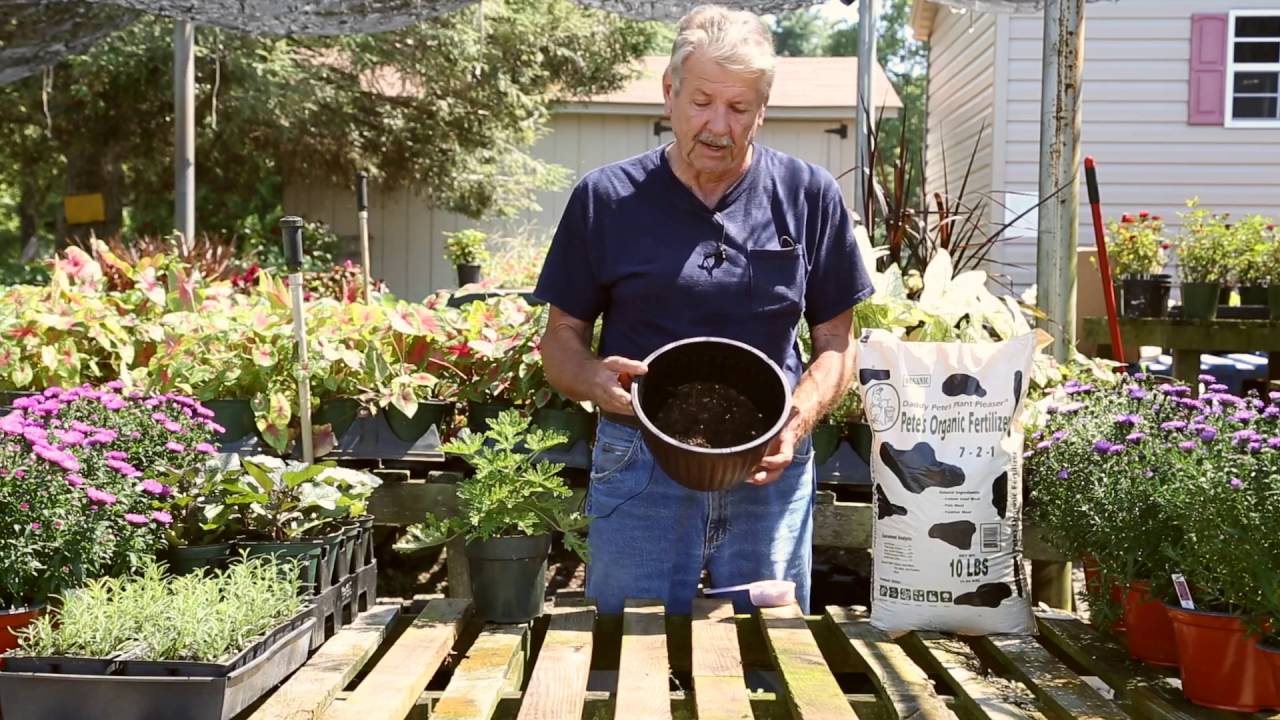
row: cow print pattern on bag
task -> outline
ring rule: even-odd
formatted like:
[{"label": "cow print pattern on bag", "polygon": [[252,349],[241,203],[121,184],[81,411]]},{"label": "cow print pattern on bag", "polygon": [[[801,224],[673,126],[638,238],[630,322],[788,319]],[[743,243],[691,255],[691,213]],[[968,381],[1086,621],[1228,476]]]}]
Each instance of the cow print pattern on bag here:
[{"label": "cow print pattern on bag", "polygon": [[884,492],[881,486],[877,484],[875,488],[876,497],[877,517],[882,520],[891,517],[908,515],[908,509],[902,506],[892,503]]},{"label": "cow print pattern on bag", "polygon": [[986,397],[987,392],[977,377],[963,373],[955,373],[947,377],[943,384],[942,389],[945,395],[949,397],[972,396],[981,398]]},{"label": "cow print pattern on bag", "polygon": [[925,442],[918,443],[906,451],[896,449],[887,442],[880,445],[880,459],[898,479],[906,490],[914,494],[919,494],[930,488],[954,488],[964,484],[965,476],[963,471],[960,467],[938,461],[933,447]]},{"label": "cow print pattern on bag", "polygon": [[982,583],[976,591],[964,593],[954,599],[954,604],[967,606],[993,608],[997,608],[1006,599],[1012,597],[1013,592],[1007,583],[1000,582],[996,583]]},{"label": "cow print pattern on bag", "polygon": [[951,522],[934,524],[929,530],[929,537],[941,540],[961,550],[971,550],[973,537],[977,530],[976,525],[971,521],[963,520]]}]

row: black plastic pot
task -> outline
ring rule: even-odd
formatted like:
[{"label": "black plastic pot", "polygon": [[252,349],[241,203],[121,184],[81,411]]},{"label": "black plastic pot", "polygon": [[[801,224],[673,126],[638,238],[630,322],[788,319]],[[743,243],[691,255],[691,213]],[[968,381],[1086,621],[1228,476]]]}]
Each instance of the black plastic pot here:
[{"label": "black plastic pot", "polygon": [[473,600],[478,616],[485,621],[499,623],[519,623],[526,622],[542,614],[546,582],[547,562],[550,546],[550,534],[532,536],[506,537],[469,541],[466,545],[466,553],[470,569]]},{"label": "black plastic pot", "polygon": [[331,586],[335,578],[336,566],[344,536],[342,529],[337,529],[326,534],[303,538],[303,540],[320,542],[323,550],[318,577],[319,582],[318,591],[324,591]]},{"label": "black plastic pot", "polygon": [[1226,306],[1230,304],[1230,298],[1232,286],[1223,284],[1219,286],[1218,297],[1218,306]]},{"label": "black plastic pot", "polygon": [[542,408],[535,411],[532,417],[532,424],[545,429],[557,430],[569,436],[567,441],[556,446],[555,449],[569,449],[579,442],[589,442],[594,435],[596,420],[595,415],[580,409],[563,410],[548,408]]},{"label": "black plastic pot", "polygon": [[362,568],[374,562],[373,543],[373,530],[374,518],[371,514],[345,520],[344,525],[355,525],[359,531],[359,535],[353,551],[351,572],[356,573]]},{"label": "black plastic pot", "polygon": [[249,541],[238,541],[237,546],[245,550],[249,557],[262,556],[271,556],[280,560],[298,559],[300,563],[299,586],[300,593],[313,594],[319,591],[319,581],[324,551],[323,541],[314,539],[300,539],[295,541],[283,542]]},{"label": "black plastic pot", "polygon": [[123,668],[123,662],[114,659],[62,656],[15,656],[5,658],[4,670],[8,672],[61,674],[68,675],[111,675],[119,673]]},{"label": "black plastic pot", "polygon": [[335,438],[340,438],[350,427],[358,415],[360,408],[360,402],[354,398],[346,397],[336,397],[323,400],[312,417],[312,425],[319,425],[326,424],[330,425]]},{"label": "black plastic pot", "polygon": [[481,264],[459,264],[455,266],[459,285],[460,286],[479,282],[481,278]]},{"label": "black plastic pot", "polygon": [[1160,318],[1166,316],[1171,286],[1171,278],[1167,275],[1157,275],[1149,277],[1127,277],[1122,279],[1122,298],[1117,298],[1122,316],[1134,318]]},{"label": "black plastic pot", "polygon": [[868,463],[870,463],[873,434],[871,428],[866,422],[860,421],[856,421],[850,424],[849,430],[848,439],[856,454]]},{"label": "black plastic pot", "polygon": [[1268,301],[1268,288],[1265,286],[1243,286],[1238,289],[1241,305],[1267,305]]},{"label": "black plastic pot", "polygon": [[222,677],[132,677],[113,675],[74,675],[0,671],[0,706],[8,720],[41,720],[57,718],[93,718],[97,720],[230,720],[238,715],[304,663],[308,656],[314,619],[308,617],[304,622],[247,664]]},{"label": "black plastic pot", "polygon": [[231,553],[231,543],[219,543],[218,544],[174,547],[169,548],[165,553],[165,557],[170,573],[174,575],[186,574],[205,567],[221,567],[225,565]]},{"label": "black plastic pot", "polygon": [[1269,315],[1272,320],[1280,320],[1280,284],[1267,287],[1267,302],[1269,309]]},{"label": "black plastic pot", "polygon": [[238,441],[257,430],[254,413],[250,401],[246,399],[217,399],[204,402],[204,406],[214,413],[213,421],[225,429],[217,436],[216,441],[221,444]]},{"label": "black plastic pot", "polygon": [[[643,437],[656,462],[668,476],[689,488],[704,491],[725,490],[742,482],[763,457],[770,443],[786,422],[791,409],[791,395],[788,381],[780,368],[759,350],[738,341],[715,337],[697,337],[674,342],[660,348],[644,359],[649,372],[635,379],[632,389],[632,406],[641,423]],[[703,448],[683,443],[661,431],[653,422],[678,386],[697,381],[725,384],[745,396],[764,417],[771,420],[767,431],[750,442],[727,448]]]},{"label": "black plastic pot", "polygon": [[428,399],[419,402],[414,415],[409,417],[393,405],[387,406],[384,411],[388,423],[394,435],[405,442],[415,442],[434,425],[440,428],[442,436],[445,425],[445,421],[452,409],[452,403],[442,400]]},{"label": "black plastic pot", "polygon": [[812,432],[812,441],[815,466],[821,466],[827,462],[837,449],[841,436],[840,426],[828,423],[819,423]]},{"label": "black plastic pot", "polygon": [[1217,283],[1184,283],[1181,287],[1182,291],[1183,313],[1184,318],[1198,320],[1210,320],[1215,318],[1220,299],[1221,286]]},{"label": "black plastic pot", "polygon": [[467,426],[472,432],[483,433],[489,429],[489,421],[497,418],[500,413],[513,407],[510,402],[500,401],[492,401],[490,402],[473,402],[467,404]]},{"label": "black plastic pot", "polygon": [[343,524],[343,539],[340,549],[338,561],[336,568],[336,578],[340,581],[349,575],[353,573],[354,556],[360,544],[361,528],[356,524]]}]

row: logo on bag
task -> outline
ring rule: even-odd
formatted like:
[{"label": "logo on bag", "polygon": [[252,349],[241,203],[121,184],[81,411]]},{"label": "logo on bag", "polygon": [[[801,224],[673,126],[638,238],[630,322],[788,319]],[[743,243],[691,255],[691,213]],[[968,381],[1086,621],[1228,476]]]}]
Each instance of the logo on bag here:
[{"label": "logo on bag", "polygon": [[883,382],[874,384],[865,390],[865,410],[868,423],[873,431],[883,432],[893,427],[898,421],[901,411],[901,401],[898,391],[892,384]]},{"label": "logo on bag", "polygon": [[907,384],[914,386],[927,388],[931,386],[932,376],[931,374],[913,374],[907,376]]}]

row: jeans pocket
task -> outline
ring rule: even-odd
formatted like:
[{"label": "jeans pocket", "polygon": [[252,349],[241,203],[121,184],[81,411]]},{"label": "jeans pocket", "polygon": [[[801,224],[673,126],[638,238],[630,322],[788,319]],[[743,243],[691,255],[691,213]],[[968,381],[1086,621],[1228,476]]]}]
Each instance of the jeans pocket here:
[{"label": "jeans pocket", "polygon": [[638,447],[642,440],[639,430],[616,424],[602,419],[598,425],[596,441],[592,455],[590,477],[593,486],[598,483],[606,482],[621,472],[636,458]]},{"label": "jeans pocket", "polygon": [[750,278],[752,309],[756,312],[797,312],[801,305],[805,292],[806,267],[801,245],[788,248],[757,248],[749,251]]}]

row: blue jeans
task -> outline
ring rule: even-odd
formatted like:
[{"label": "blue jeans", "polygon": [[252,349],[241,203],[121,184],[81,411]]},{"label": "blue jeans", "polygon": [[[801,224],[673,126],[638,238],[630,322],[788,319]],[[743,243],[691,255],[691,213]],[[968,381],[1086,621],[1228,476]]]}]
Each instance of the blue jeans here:
[{"label": "blue jeans", "polygon": [[[657,466],[638,429],[601,419],[598,426],[585,512],[591,517],[588,537],[590,557],[586,573],[586,596],[595,599],[600,613],[621,613],[626,598],[655,598],[664,601],[668,615],[689,615],[704,567],[708,570],[713,586],[726,586],[766,579],[794,580],[798,604],[807,612],[809,607],[815,479],[810,438],[806,438],[797,445],[795,459],[777,480],[763,487],[744,483],[726,491],[706,493],[689,489],[675,482]],[[746,613],[753,609],[746,592],[730,593],[737,612]]]}]

